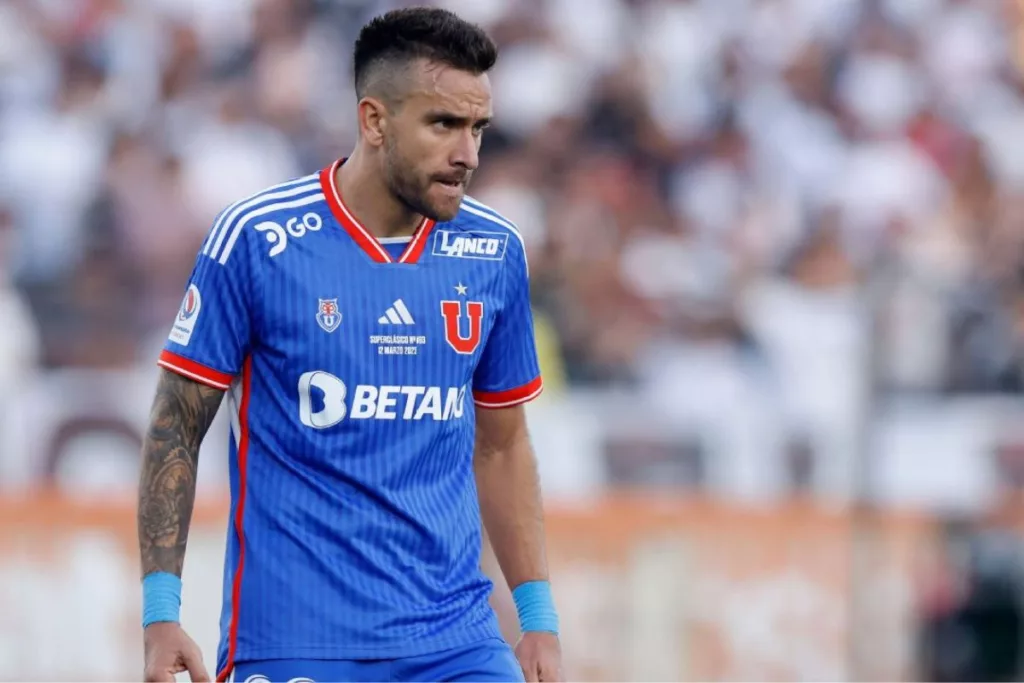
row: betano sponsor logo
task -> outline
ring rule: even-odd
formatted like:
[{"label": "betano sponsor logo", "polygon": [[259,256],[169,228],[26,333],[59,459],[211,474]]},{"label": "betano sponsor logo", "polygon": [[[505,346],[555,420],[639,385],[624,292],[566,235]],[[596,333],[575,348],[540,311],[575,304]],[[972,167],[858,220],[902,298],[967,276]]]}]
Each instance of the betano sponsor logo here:
[{"label": "betano sponsor logo", "polygon": [[358,384],[350,394],[348,386],[339,378],[325,371],[313,371],[302,374],[298,383],[299,403],[299,414],[302,424],[313,429],[327,429],[345,420],[374,420],[446,421],[462,418],[464,413],[466,387],[410,386]]}]

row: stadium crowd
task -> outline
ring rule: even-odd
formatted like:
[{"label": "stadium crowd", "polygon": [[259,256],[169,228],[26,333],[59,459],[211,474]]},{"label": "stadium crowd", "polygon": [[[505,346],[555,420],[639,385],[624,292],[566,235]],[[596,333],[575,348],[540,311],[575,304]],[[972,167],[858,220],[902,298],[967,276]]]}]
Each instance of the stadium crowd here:
[{"label": "stadium crowd", "polygon": [[[502,54],[492,76],[496,113],[470,193],[515,220],[527,239],[542,358],[549,396],[575,389],[617,391],[671,419],[728,420],[743,434],[764,436],[757,424],[785,424],[784,450],[798,457],[803,441],[824,438],[856,448],[866,397],[1024,392],[1024,86],[1017,2],[994,0],[451,0],[443,4],[486,26],[500,43]],[[152,364],[176,310],[195,255],[216,212],[237,198],[287,178],[311,172],[350,151],[355,135],[349,57],[354,33],[368,16],[403,3],[353,0],[11,0],[0,5],[0,385],[8,401],[28,373],[64,368],[121,369]]]}]

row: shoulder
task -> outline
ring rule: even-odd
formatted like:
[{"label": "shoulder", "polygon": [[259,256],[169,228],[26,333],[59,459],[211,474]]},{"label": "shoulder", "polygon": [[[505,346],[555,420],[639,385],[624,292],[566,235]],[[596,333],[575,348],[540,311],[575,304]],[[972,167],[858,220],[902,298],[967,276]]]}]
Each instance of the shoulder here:
[{"label": "shoulder", "polygon": [[466,231],[491,231],[510,236],[520,249],[524,249],[522,236],[518,227],[509,219],[493,208],[466,194],[461,204],[459,214],[453,222]]},{"label": "shoulder", "polygon": [[491,235],[503,241],[503,252],[508,260],[523,263],[527,269],[525,244],[521,232],[516,224],[496,210],[466,194],[461,204],[459,213],[455,219],[447,225],[456,230],[475,235]]},{"label": "shoulder", "polygon": [[[283,245],[288,236],[285,232],[291,222],[297,224],[291,229],[297,229],[298,223],[308,220],[323,222],[323,218],[316,210],[316,204],[326,204],[319,173],[314,173],[277,184],[238,200],[224,209],[215,220],[202,249],[202,254],[223,265],[228,263],[240,242],[244,243],[253,232],[268,232],[267,240],[272,245]],[[312,211],[317,218],[306,218]]]}]

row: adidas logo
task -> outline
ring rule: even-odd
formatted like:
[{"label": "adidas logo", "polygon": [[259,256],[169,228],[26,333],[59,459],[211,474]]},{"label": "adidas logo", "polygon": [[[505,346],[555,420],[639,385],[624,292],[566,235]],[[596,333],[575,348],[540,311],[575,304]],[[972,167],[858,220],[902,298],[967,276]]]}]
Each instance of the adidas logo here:
[{"label": "adidas logo", "polygon": [[412,325],[416,323],[402,300],[398,299],[386,310],[385,314],[378,319],[379,324]]}]

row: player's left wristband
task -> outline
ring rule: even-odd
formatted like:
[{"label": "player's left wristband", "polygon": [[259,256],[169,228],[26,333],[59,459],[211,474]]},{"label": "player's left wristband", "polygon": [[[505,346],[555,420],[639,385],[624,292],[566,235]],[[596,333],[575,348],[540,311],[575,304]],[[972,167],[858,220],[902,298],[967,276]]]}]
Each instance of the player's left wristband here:
[{"label": "player's left wristband", "polygon": [[516,606],[519,618],[521,632],[549,632],[557,635],[559,631],[559,620],[553,599],[550,583],[546,581],[530,581],[517,586],[511,593]]},{"label": "player's left wristband", "polygon": [[153,623],[162,622],[180,622],[181,590],[181,579],[176,575],[166,572],[156,572],[148,575],[143,579],[143,609],[142,622],[143,628]]}]

